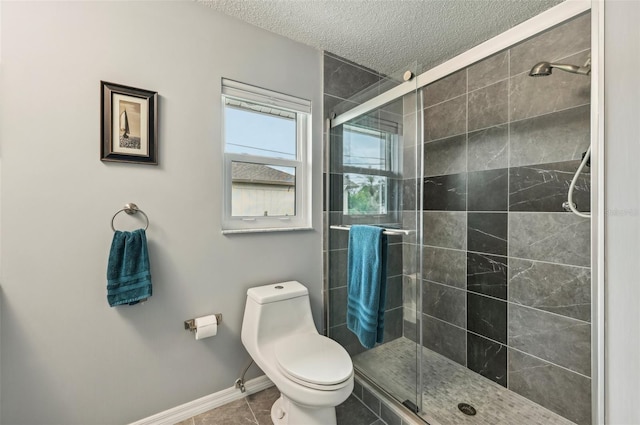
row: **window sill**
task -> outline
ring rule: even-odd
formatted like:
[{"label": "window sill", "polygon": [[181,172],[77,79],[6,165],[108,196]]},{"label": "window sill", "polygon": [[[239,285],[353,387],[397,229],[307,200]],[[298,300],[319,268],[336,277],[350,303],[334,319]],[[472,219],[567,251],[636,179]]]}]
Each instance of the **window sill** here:
[{"label": "window sill", "polygon": [[226,230],[222,230],[222,234],[225,235],[237,234],[258,233],[283,232],[304,231],[311,231],[315,229],[312,227],[293,227],[291,228],[266,228],[258,229],[260,228],[252,229],[240,229]]}]

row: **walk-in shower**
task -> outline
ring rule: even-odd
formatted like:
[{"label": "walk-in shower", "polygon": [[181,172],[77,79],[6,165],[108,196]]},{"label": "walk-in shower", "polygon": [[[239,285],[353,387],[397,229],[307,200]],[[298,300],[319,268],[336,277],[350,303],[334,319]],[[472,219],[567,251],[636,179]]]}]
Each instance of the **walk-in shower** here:
[{"label": "walk-in shower", "polygon": [[[338,115],[328,130],[326,181],[327,334],[346,348],[361,379],[433,424],[591,424],[591,226],[590,220],[563,210],[568,188],[573,185],[571,198],[585,214],[590,210],[590,173],[581,171],[582,155],[590,146],[590,79],[573,74],[589,75],[590,17],[589,13],[570,20],[421,86],[421,73],[409,83],[393,79],[326,54],[324,76],[349,75],[349,81],[325,81],[325,109]],[[388,280],[384,343],[365,350],[346,327],[346,267],[348,232],[343,228],[353,224],[373,224],[402,230],[402,234],[389,236]],[[550,73],[553,68],[566,70],[547,79],[530,78],[531,64],[550,59],[534,73]],[[377,107],[366,109],[367,92],[386,100]],[[396,97],[384,97],[398,85],[416,84]],[[348,93],[351,84],[370,82]]]}]

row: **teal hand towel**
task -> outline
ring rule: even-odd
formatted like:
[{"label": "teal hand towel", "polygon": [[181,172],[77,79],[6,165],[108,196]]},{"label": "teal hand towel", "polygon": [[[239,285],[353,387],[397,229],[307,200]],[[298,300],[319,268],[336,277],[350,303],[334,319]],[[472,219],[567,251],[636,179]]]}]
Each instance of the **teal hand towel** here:
[{"label": "teal hand towel", "polygon": [[386,273],[387,251],[387,238],[382,228],[371,226],[358,226],[350,227],[348,251],[347,321],[347,328],[356,334],[361,344],[366,348],[372,348],[375,344],[383,342],[384,322],[384,312],[386,301]]},{"label": "teal hand towel", "polygon": [[152,287],[146,236],[144,229],[138,229],[131,232],[125,231],[115,231],[113,238],[109,255],[107,271],[107,300],[111,307],[124,304],[132,305],[149,298],[152,294]]}]

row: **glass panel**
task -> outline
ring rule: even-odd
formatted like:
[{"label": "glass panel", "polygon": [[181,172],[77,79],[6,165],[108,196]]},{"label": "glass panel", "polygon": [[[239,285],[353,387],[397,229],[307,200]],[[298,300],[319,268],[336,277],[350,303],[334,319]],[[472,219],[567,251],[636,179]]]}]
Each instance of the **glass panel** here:
[{"label": "glass panel", "polygon": [[296,173],[295,167],[287,167],[256,163],[232,161],[232,216],[236,217],[279,216],[294,216],[296,203],[295,195]]},{"label": "glass panel", "polygon": [[[531,79],[528,69],[550,56],[567,58],[563,62],[581,67],[589,60],[590,18],[587,13],[423,87],[424,100],[424,212],[422,304],[423,319],[422,336],[423,392],[422,411],[436,423],[454,423],[452,411],[471,412],[468,406],[458,407],[461,402],[474,405],[489,424],[591,424],[591,329],[590,318],[589,221],[561,212],[569,184],[580,163],[580,153],[588,148],[590,124],[590,80],[587,76],[559,71],[551,77]],[[589,176],[579,185],[589,205]],[[566,257],[565,252],[580,252],[584,262]],[[581,230],[569,233],[564,230],[575,223],[584,225]],[[581,305],[585,310],[582,322],[578,310],[565,307]],[[513,75],[510,82],[497,75]],[[561,282],[572,281],[572,290]],[[491,75],[480,72],[491,67]]]},{"label": "glass panel", "polygon": [[344,174],[343,183],[344,201],[345,203],[344,208],[345,214],[352,215],[376,215],[387,214],[387,177],[371,175],[357,174],[350,173]]},{"label": "glass panel", "polygon": [[225,152],[247,154],[272,158],[281,158],[295,160],[297,156],[296,147],[296,113],[271,107],[225,97]]},{"label": "glass panel", "polygon": [[[329,336],[343,345],[350,355],[357,371],[381,390],[407,406],[421,406],[421,400],[418,395],[420,362],[418,360],[421,323],[419,288],[421,280],[419,233],[421,229],[421,211],[415,200],[421,199],[421,181],[418,177],[422,143],[418,141],[419,115],[417,111],[417,95],[413,93],[367,113],[331,130],[330,136],[329,203],[329,225],[367,224],[409,230],[408,236],[388,235],[386,303],[384,317],[384,341],[367,350],[346,326],[348,246],[349,231],[330,229],[328,246]],[[403,82],[385,78],[382,84],[385,90]],[[380,93],[378,88],[364,90],[356,96],[362,96],[364,92]]]},{"label": "glass panel", "polygon": [[[387,212],[394,208],[393,197],[400,197],[401,218],[397,224],[411,232],[407,237],[390,236],[387,301],[393,303],[394,285],[401,285],[401,303],[386,306],[384,342],[366,350],[347,328],[345,305],[347,294],[348,232],[330,229],[328,249],[329,335],[347,348],[360,375],[393,398],[415,409],[427,423],[458,424],[476,409],[491,424],[522,424],[541,421],[548,425],[592,424],[591,373],[592,364],[590,311],[592,280],[589,262],[589,222],[558,212],[569,182],[580,162],[575,153],[585,151],[589,145],[590,80],[583,75],[559,72],[551,77],[533,81],[526,72],[541,59],[538,54],[543,50],[584,69],[589,60],[590,17],[587,13],[432,83],[403,99],[400,111],[396,101],[332,129],[330,145],[329,224],[384,224],[376,214],[347,214],[354,203],[348,190],[358,193],[367,184],[361,182],[351,189],[356,178],[387,177]],[[384,150],[381,134],[373,132],[384,119],[393,122],[394,113],[402,127],[399,147]],[[401,190],[394,190],[385,164],[387,152],[399,154]],[[367,151],[350,135],[354,128],[369,128]],[[564,146],[551,137],[536,138],[536,150],[530,147],[533,133],[563,135]],[[514,202],[510,189],[536,186]],[[510,74],[522,89],[514,94],[504,76]],[[589,176],[583,176],[582,191],[588,206]],[[558,281],[571,280],[571,288],[558,292]],[[567,237],[562,228],[583,226]],[[562,248],[553,250],[531,249],[544,244]],[[579,256],[561,256],[579,246]],[[546,206],[539,200],[558,199]],[[567,176],[549,180],[547,176]],[[490,75],[480,71],[492,68]],[[395,322],[399,310],[401,323]]]},{"label": "glass panel", "polygon": [[343,164],[346,166],[371,169],[392,171],[394,167],[392,163],[392,153],[396,148],[396,135],[384,132],[370,127],[366,127],[350,125],[345,125],[343,136],[343,150],[344,160]]},{"label": "glass panel", "polygon": [[[342,126],[341,164],[343,172],[343,214],[357,216],[386,216],[381,218],[384,223],[397,225],[401,221],[399,211],[401,180],[399,172],[399,142],[403,126],[401,108],[401,102],[395,102],[380,109],[357,118]],[[389,114],[385,107],[401,114]]]}]

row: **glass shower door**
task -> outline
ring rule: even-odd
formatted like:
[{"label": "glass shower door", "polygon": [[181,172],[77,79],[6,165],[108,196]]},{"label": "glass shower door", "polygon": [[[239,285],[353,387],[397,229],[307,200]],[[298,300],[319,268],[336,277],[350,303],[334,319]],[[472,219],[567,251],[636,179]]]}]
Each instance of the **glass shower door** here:
[{"label": "glass shower door", "polygon": [[[417,112],[418,97],[416,91],[333,127],[330,134],[329,205],[329,336],[345,347],[351,356],[356,370],[361,378],[379,391],[414,410],[421,405],[418,388],[420,388],[420,299],[419,295],[420,269],[420,239],[421,217],[416,206],[421,200],[421,181],[418,177],[421,165],[421,143],[418,138],[421,118]],[[385,227],[388,239],[387,289],[384,319],[384,341],[370,349],[364,348],[346,325],[348,226],[359,224],[375,225]],[[394,85],[399,83],[383,80],[383,84]],[[379,87],[379,91],[390,87]]]},{"label": "glass shower door", "polygon": [[[422,412],[442,425],[456,425],[470,422],[500,424],[591,425],[591,320],[590,221],[562,209],[571,181],[590,142],[590,81],[589,76],[560,71],[543,78],[531,78],[530,69],[551,55],[560,62],[587,68],[590,52],[590,15],[582,15],[422,87],[424,110],[423,220],[422,341]],[[590,178],[584,173],[576,181],[576,203],[588,210],[590,203]]]},{"label": "glass shower door", "polygon": [[[532,66],[553,56],[560,62],[587,66],[590,53],[590,15],[583,14],[394,100],[391,92],[379,90],[382,107],[372,110],[356,107],[332,128],[331,140],[329,225],[338,227],[329,230],[329,335],[346,347],[361,378],[414,411],[425,421],[444,425],[477,422],[500,424],[591,425],[591,331],[592,286],[589,220],[567,212],[562,208],[572,178],[590,141],[590,79],[585,75],[563,72],[535,79],[528,76]],[[389,281],[384,342],[367,351],[346,327],[346,277],[348,232],[338,228],[353,224],[371,224],[410,231],[405,235],[389,236]],[[577,179],[576,203],[587,210],[591,194],[588,173]]]}]

